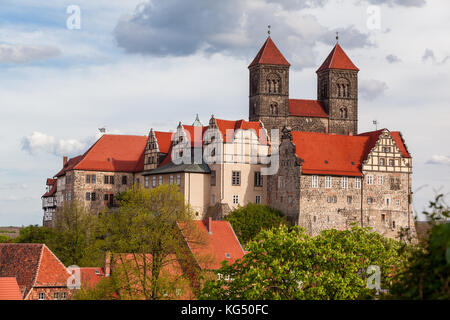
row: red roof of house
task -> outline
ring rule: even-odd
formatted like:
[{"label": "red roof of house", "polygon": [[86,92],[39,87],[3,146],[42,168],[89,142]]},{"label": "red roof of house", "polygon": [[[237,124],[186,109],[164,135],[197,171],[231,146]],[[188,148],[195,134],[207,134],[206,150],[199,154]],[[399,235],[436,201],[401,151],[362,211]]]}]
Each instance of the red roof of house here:
[{"label": "red roof of house", "polygon": [[100,280],[104,278],[105,275],[103,269],[98,267],[81,267],[80,269],[81,285],[83,288],[93,288],[97,285]]},{"label": "red roof of house", "polygon": [[260,64],[264,64],[281,65],[290,66],[289,62],[287,61],[269,36],[250,65],[249,64],[249,68],[255,65]]},{"label": "red roof of house", "polygon": [[319,72],[328,69],[338,69],[353,70],[360,71],[353,63],[346,54],[339,44],[336,44],[328,56],[320,67],[316,72]]},{"label": "red roof of house", "polygon": [[15,277],[0,277],[0,300],[22,300],[22,294],[20,290]]},{"label": "red roof of house", "polygon": [[78,170],[106,171],[117,172],[137,172],[143,170],[144,160],[144,153],[148,138],[147,136],[119,135],[111,135],[105,134],[97,140],[97,142],[83,155],[81,160],[77,164],[73,166],[73,169]]},{"label": "red roof of house", "polygon": [[200,148],[203,144],[203,136],[205,132],[208,128],[208,126],[201,126],[183,125],[183,129],[185,130],[187,137],[191,143],[191,147],[195,146]]},{"label": "red roof of house", "polygon": [[168,153],[171,145],[172,137],[173,133],[171,132],[169,132],[155,131],[155,134],[160,152],[163,153]]},{"label": "red roof of house", "polygon": [[66,172],[72,170],[74,167],[76,165],[83,159],[84,155],[81,155],[77,156],[68,160],[67,162],[63,167],[55,176],[55,177],[59,177],[60,176],[65,175]]},{"label": "red roof of house", "polygon": [[234,135],[237,130],[253,130],[259,139],[260,143],[267,144],[268,140],[265,134],[260,133],[264,132],[261,127],[259,122],[255,121],[247,121],[242,119],[240,120],[228,120],[216,119],[217,126],[221,133],[224,142],[232,142]]},{"label": "red roof of house", "polygon": [[25,297],[33,286],[42,286],[46,287],[63,286],[67,286],[67,280],[70,275],[65,267],[53,253],[49,250],[45,244],[29,244],[5,243],[0,245],[0,277],[15,277],[19,286]]},{"label": "red roof of house", "polygon": [[221,268],[221,261],[227,261],[231,264],[243,257],[245,253],[230,223],[227,221],[203,220],[205,221],[195,221],[202,235],[202,238],[206,239],[206,243],[198,243],[198,241],[192,241],[185,236],[185,238],[191,251],[202,269],[215,270]]},{"label": "red roof of house", "polygon": [[57,189],[57,179],[53,179],[49,178],[48,177],[46,185],[49,186],[51,186],[50,190],[43,195],[42,197],[48,197],[52,196],[56,193]]},{"label": "red roof of house", "polygon": [[328,114],[325,111],[321,101],[316,100],[294,99],[289,99],[289,114],[293,116],[316,117],[328,118]]},{"label": "red roof of house", "polygon": [[[376,131],[364,133],[355,136],[293,131],[292,134],[293,142],[296,147],[296,155],[303,160],[302,167],[302,173],[307,174],[329,175],[352,176],[362,176],[361,170],[362,164],[375,145],[384,129]],[[390,133],[398,147],[404,157],[410,157],[399,132],[390,132]]]}]

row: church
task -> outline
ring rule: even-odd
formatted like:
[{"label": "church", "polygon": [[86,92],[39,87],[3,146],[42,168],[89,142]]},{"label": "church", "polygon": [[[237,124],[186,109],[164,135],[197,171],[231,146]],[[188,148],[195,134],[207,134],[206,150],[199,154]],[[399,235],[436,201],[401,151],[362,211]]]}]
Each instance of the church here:
[{"label": "church", "polygon": [[[249,120],[227,120],[211,116],[206,126],[197,118],[191,125],[181,123],[170,133],[151,128],[147,136],[116,135],[105,134],[83,154],[70,159],[64,156],[63,167],[51,178],[47,179],[47,189],[43,197],[44,225],[52,226],[60,208],[66,203],[76,199],[94,212],[119,206],[115,195],[135,185],[150,189],[163,184],[174,184],[178,185],[197,220],[223,220],[232,210],[250,203],[264,204],[279,210],[294,224],[301,226],[311,235],[316,235],[327,229],[345,230],[357,225],[370,228],[386,237],[397,238],[401,230],[415,236],[415,227],[412,209],[412,159],[401,132],[385,129],[370,132],[358,133],[358,69],[337,42],[317,71],[317,100],[291,99],[289,95],[289,63],[269,35],[249,67]],[[270,139],[275,129],[279,132],[279,141]]]}]

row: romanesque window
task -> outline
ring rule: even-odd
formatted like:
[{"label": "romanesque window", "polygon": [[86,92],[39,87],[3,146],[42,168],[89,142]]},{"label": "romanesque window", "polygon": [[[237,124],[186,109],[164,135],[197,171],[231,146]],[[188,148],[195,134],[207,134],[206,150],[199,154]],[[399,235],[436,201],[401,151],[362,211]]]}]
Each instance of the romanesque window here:
[{"label": "romanesque window", "polygon": [[340,97],[350,97],[350,88],[349,81],[346,79],[342,78],[338,80],[336,85],[337,87],[337,96]]},{"label": "romanesque window", "polygon": [[340,118],[346,119],[347,117],[348,119],[348,115],[347,108],[345,107],[341,108],[340,109]]},{"label": "romanesque window", "polygon": [[268,75],[266,80],[267,92],[270,93],[281,93],[281,79],[279,75],[273,73]]},{"label": "romanesque window", "polygon": [[274,102],[270,104],[270,113],[273,115],[277,115],[279,110],[278,109],[278,104],[275,102]]}]

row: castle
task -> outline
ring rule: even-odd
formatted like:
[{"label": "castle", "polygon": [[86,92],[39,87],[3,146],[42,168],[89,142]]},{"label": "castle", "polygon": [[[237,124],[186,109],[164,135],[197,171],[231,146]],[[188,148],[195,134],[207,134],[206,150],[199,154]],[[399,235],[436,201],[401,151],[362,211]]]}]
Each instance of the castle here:
[{"label": "castle", "polygon": [[[44,225],[52,225],[60,207],[66,202],[77,199],[94,211],[118,205],[114,195],[137,183],[145,188],[153,188],[164,183],[177,184],[199,220],[207,218],[222,219],[233,209],[251,202],[264,204],[280,210],[293,222],[305,228],[309,234],[314,235],[325,229],[348,229],[354,224],[371,227],[378,233],[396,238],[400,229],[407,229],[415,236],[411,190],[412,160],[401,133],[384,129],[358,134],[358,69],[337,43],[323,63],[317,70],[317,100],[289,99],[289,63],[269,36],[249,67],[249,120],[224,120],[211,117],[207,125],[203,125],[197,118],[192,125],[179,124],[174,132],[164,132],[151,129],[148,136],[104,135],[82,155],[70,159],[64,157],[62,169],[52,178],[47,180],[47,192],[43,195]],[[280,132],[280,140],[272,139],[274,131]]]}]

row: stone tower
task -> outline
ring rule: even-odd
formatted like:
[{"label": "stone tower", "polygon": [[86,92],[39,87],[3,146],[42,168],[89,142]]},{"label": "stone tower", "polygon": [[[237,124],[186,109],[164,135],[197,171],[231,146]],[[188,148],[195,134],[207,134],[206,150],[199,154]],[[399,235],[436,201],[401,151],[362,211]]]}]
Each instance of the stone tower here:
[{"label": "stone tower", "polygon": [[269,36],[248,68],[250,72],[249,95],[249,121],[262,121],[267,129],[279,128],[287,124],[287,118],[289,115],[289,70],[290,64],[284,57]]},{"label": "stone tower", "polygon": [[358,100],[358,87],[357,76],[359,69],[355,66],[342,49],[337,43],[321,66],[317,71],[317,99],[322,102],[325,110],[329,116],[329,122],[328,129],[330,133],[345,134],[357,134]]}]

